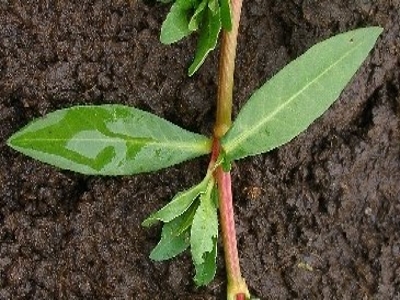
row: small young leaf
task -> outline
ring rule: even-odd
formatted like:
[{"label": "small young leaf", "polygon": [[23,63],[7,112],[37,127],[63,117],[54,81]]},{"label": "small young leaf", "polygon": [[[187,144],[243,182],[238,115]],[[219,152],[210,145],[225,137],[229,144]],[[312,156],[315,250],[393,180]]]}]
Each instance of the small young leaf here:
[{"label": "small young leaf", "polygon": [[211,174],[207,174],[205,178],[200,183],[185,191],[178,193],[169,203],[146,219],[142,224],[142,225],[147,227],[153,225],[158,221],[169,222],[183,213],[189,208],[198,196],[206,191],[210,178]]},{"label": "small young leaf", "polygon": [[206,254],[212,252],[214,247],[215,241],[218,235],[218,221],[217,208],[213,197],[214,181],[210,179],[206,192],[200,196],[200,204],[196,211],[193,221],[191,231],[191,249],[193,261],[195,265],[202,265],[205,261]]},{"label": "small young leaf", "polygon": [[219,10],[219,4],[218,0],[208,0],[208,7],[214,15],[220,13]]},{"label": "small young leaf", "polygon": [[195,31],[198,30],[200,23],[204,14],[203,13],[207,5],[208,0],[202,0],[198,6],[197,7],[194,13],[189,22],[188,27],[191,31]]},{"label": "small young leaf", "polygon": [[196,274],[195,275],[194,280],[197,286],[200,286],[209,284],[213,279],[216,273],[216,269],[217,245],[217,240],[215,237],[214,242],[213,250],[204,254],[204,261],[203,263],[199,265],[195,265]]},{"label": "small young leaf", "polygon": [[161,239],[157,245],[152,251],[149,256],[151,260],[157,261],[161,261],[170,259],[178,255],[184,251],[189,247],[190,243],[190,236],[189,229],[179,235],[175,235],[173,225],[172,224],[175,220],[170,223],[164,224],[162,231],[162,235]]},{"label": "small young leaf", "polygon": [[[196,31],[200,32],[197,48],[194,60],[189,69],[189,76],[192,76],[200,67],[209,53],[216,47],[218,36],[222,26],[224,29],[230,31],[232,27],[230,0],[176,0],[162,26],[160,38],[161,42],[165,44],[170,44],[178,41]],[[162,0],[163,3],[172,2],[167,0]]]},{"label": "small young leaf", "polygon": [[162,25],[160,39],[163,44],[170,44],[176,42],[192,33],[194,31],[189,28],[190,13],[193,8],[192,0],[178,0],[172,5],[171,9]]},{"label": "small young leaf", "polygon": [[198,204],[193,204],[186,212],[181,215],[170,222],[163,225],[163,227],[160,241],[150,254],[150,258],[156,261],[160,261],[165,260],[172,258],[181,253],[189,247],[190,243],[190,232],[189,228],[193,220],[194,214],[197,208]]},{"label": "small young leaf", "polygon": [[[215,238],[213,238],[213,250],[210,252],[206,252],[203,254],[204,260],[202,264],[195,264],[195,268],[196,272],[195,275],[194,280],[197,286],[206,285],[213,280],[216,273],[217,266],[216,262],[217,254],[217,245],[218,237],[217,239],[218,231],[215,231]],[[218,192],[216,188],[213,188],[210,197],[215,207],[216,211],[218,207]],[[215,214],[214,217],[215,218]]]},{"label": "small young leaf", "polygon": [[382,31],[380,27],[372,27],[352,31],[335,36],[312,47],[304,54],[288,65],[254,93],[240,112],[231,128],[223,138],[221,143],[229,161],[252,155],[264,153],[289,141],[303,131],[331,105],[339,96],[341,92],[367,56]]},{"label": "small young leaf", "polygon": [[215,49],[217,42],[219,33],[221,28],[220,10],[218,6],[215,13],[208,7],[207,7],[204,18],[204,24],[200,28],[200,34],[199,38],[196,52],[195,57],[193,62],[189,68],[189,76],[193,75],[203,63],[209,52]]},{"label": "small young leaf", "polygon": [[225,30],[230,31],[232,28],[232,21],[230,4],[230,0],[221,0],[220,2],[221,18],[221,22],[222,26]]},{"label": "small young leaf", "polygon": [[86,174],[109,175],[126,175],[153,171],[174,165],[181,162],[210,152],[210,141],[205,137],[185,130],[157,116],[137,109],[120,105],[103,105],[101,106],[78,106],[53,112],[42,118],[34,121],[12,136],[7,142],[9,146],[31,157],[61,168]]}]

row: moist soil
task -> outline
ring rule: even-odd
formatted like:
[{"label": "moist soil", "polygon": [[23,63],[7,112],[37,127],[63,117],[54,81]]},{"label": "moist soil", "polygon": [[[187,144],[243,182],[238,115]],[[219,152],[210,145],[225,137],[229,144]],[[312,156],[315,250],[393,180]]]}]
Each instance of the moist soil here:
[{"label": "moist soil", "polygon": [[[209,135],[212,131],[217,85],[218,50],[212,53],[198,73],[190,79],[186,74],[195,50],[196,36],[170,46],[161,45],[158,38],[161,25],[169,6],[151,1],[23,1],[1,0],[0,8],[0,299],[226,299],[226,281],[221,244],[216,278],[209,286],[197,288],[192,280],[194,270],[188,253],[166,262],[153,262],[147,256],[160,237],[160,226],[148,229],[140,226],[146,216],[169,201],[174,194],[200,181],[205,174],[208,158],[202,158],[151,174],[119,177],[86,176],[58,169],[23,156],[4,145],[6,139],[31,120],[58,109],[75,105],[115,103],[138,107],[163,117],[187,129]],[[253,91],[280,69],[315,43],[340,32],[371,25],[381,25],[385,30],[371,54],[337,102],[305,132],[288,144],[267,154],[241,160],[232,166],[237,230],[242,271],[252,293],[262,299],[400,299],[400,16],[400,2],[396,0],[369,0],[289,1],[256,0],[244,2],[237,60],[234,112],[235,116]]]}]

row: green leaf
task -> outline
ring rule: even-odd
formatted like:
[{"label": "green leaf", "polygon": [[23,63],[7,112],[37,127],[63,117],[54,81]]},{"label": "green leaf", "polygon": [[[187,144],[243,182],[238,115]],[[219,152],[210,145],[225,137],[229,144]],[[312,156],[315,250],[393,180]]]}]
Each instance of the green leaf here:
[{"label": "green leaf", "polygon": [[220,13],[219,8],[219,4],[218,0],[208,0],[208,7],[214,15]]},{"label": "green leaf", "polygon": [[34,121],[12,136],[7,142],[9,146],[31,157],[61,168],[86,174],[109,175],[126,175],[153,171],[168,167],[184,161],[210,152],[210,141],[205,137],[185,130],[155,115],[133,108],[120,105],[103,105],[101,106],[78,106],[53,112],[42,118]]},{"label": "green leaf", "polygon": [[205,261],[206,254],[212,252],[214,247],[215,241],[218,235],[218,221],[217,208],[215,204],[213,191],[215,182],[210,179],[206,192],[200,196],[200,204],[196,211],[191,228],[191,249],[193,261],[195,265],[202,265]]},{"label": "green leaf", "polygon": [[216,269],[217,265],[216,266],[217,248],[217,240],[215,237],[214,242],[213,250],[210,252],[205,253],[204,257],[204,261],[202,264],[196,265],[195,266],[196,273],[194,279],[195,282],[197,286],[200,286],[209,284],[213,279],[216,273]]},{"label": "green leaf", "polygon": [[147,227],[153,225],[158,221],[169,222],[183,213],[189,208],[198,196],[206,191],[209,182],[212,175],[209,172],[204,179],[200,183],[185,191],[178,193],[169,203],[146,219],[142,224],[142,225]]},{"label": "green leaf", "polygon": [[[215,237],[213,237],[213,248],[211,252],[205,252],[203,255],[204,261],[200,264],[195,263],[195,267],[196,273],[194,279],[197,286],[206,285],[212,281],[216,273],[217,266],[216,262],[217,254],[218,229],[213,228],[214,233]],[[210,209],[214,209],[212,220],[218,223],[218,220],[215,220],[217,212],[218,204],[218,193],[217,188],[213,188],[210,196],[211,200],[215,207],[213,208],[210,203]]]},{"label": "green leaf", "polygon": [[206,9],[204,23],[200,28],[200,34],[199,38],[196,52],[194,60],[192,64],[189,68],[189,76],[193,75],[203,63],[208,54],[216,47],[219,33],[221,28],[220,10],[217,6],[215,14],[209,7]]},{"label": "green leaf", "polygon": [[195,31],[198,30],[200,24],[204,14],[203,13],[207,5],[208,0],[202,0],[198,6],[197,7],[194,13],[189,22],[188,27],[191,31]]},{"label": "green leaf", "polygon": [[232,21],[230,4],[230,0],[220,0],[221,19],[221,23],[223,28],[228,31],[230,31],[232,28]]},{"label": "green leaf", "polygon": [[189,247],[190,243],[190,232],[189,228],[193,220],[194,215],[198,205],[193,204],[187,211],[181,215],[170,222],[163,225],[163,227],[160,241],[150,254],[150,258],[156,261],[160,261],[165,260],[172,258],[181,253]]},{"label": "green leaf", "polygon": [[196,31],[200,32],[197,48],[194,60],[189,69],[189,76],[192,76],[200,67],[207,56],[216,46],[221,26],[228,31],[232,29],[232,25],[230,4],[230,0],[177,0],[172,6],[170,11],[162,25],[160,39],[163,44],[170,44],[178,41]]},{"label": "green leaf", "polygon": [[192,0],[178,0],[172,5],[171,9],[162,25],[160,39],[163,44],[170,44],[178,41],[192,33],[194,31],[189,28],[190,14],[193,8],[193,4]]},{"label": "green leaf", "polygon": [[227,156],[228,160],[234,160],[253,155],[264,153],[289,141],[303,131],[331,105],[339,96],[341,92],[365,59],[382,31],[378,26],[356,30],[335,36],[312,47],[304,54],[288,65],[254,93],[240,112],[232,127],[223,138],[221,142]]}]

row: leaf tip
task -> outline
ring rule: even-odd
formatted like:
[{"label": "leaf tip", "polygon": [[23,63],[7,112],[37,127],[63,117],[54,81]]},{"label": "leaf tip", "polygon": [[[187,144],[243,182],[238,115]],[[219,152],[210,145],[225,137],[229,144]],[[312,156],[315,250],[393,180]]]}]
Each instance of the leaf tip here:
[{"label": "leaf tip", "polygon": [[142,221],[141,225],[144,227],[148,228],[156,224],[159,220],[159,219],[152,217],[154,216],[150,216],[147,218],[143,221]]},{"label": "leaf tip", "polygon": [[188,70],[188,76],[191,77],[192,77],[197,70],[199,68],[192,68],[192,66],[190,66]]},{"label": "leaf tip", "polygon": [[165,33],[165,29],[164,31],[162,27],[159,38],[160,42],[164,45],[170,45],[175,42],[177,41],[172,39],[168,36],[169,35]]},{"label": "leaf tip", "polygon": [[159,262],[167,259],[162,259],[157,252],[156,248],[152,250],[149,256],[150,259],[154,261]]},{"label": "leaf tip", "polygon": [[384,28],[380,26],[375,26],[371,28],[374,28],[376,32],[380,35],[384,30]]},{"label": "leaf tip", "polygon": [[6,141],[6,145],[12,148],[13,148],[12,142],[14,135],[10,136]]},{"label": "leaf tip", "polygon": [[18,144],[19,139],[18,138],[20,135],[21,131],[18,131],[9,137],[6,141],[6,145],[11,148],[19,152],[21,152],[19,147]]}]

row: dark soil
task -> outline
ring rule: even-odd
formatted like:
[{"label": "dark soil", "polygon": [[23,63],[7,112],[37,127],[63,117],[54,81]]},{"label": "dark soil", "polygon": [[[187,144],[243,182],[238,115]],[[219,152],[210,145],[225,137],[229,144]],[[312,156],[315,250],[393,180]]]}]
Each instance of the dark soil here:
[{"label": "dark soil", "polygon": [[[32,1],[0,0],[0,299],[225,299],[225,274],[221,250],[218,256],[218,276],[208,287],[196,288],[192,280],[193,268],[188,254],[171,261],[156,264],[147,257],[160,236],[160,227],[145,230],[140,224],[145,217],[168,201],[177,192],[200,181],[207,166],[208,157],[152,174],[115,178],[86,176],[59,170],[16,153],[5,145],[5,140],[32,119],[57,109],[79,104],[121,103],[150,111],[188,129],[210,135],[214,117],[218,53],[213,53],[197,75],[188,79],[186,72],[194,53],[195,37],[171,46],[161,45],[158,39],[161,23],[169,7],[152,1],[95,0],[91,1]],[[239,248],[242,270],[252,293],[263,299],[400,299],[400,0],[317,0],[253,0],[244,3],[237,61],[235,98],[235,114],[252,92],[281,68],[316,42],[340,32],[369,25],[381,25],[386,29],[372,53],[342,96],[327,113],[296,139],[278,150],[238,162],[233,169]]]}]

